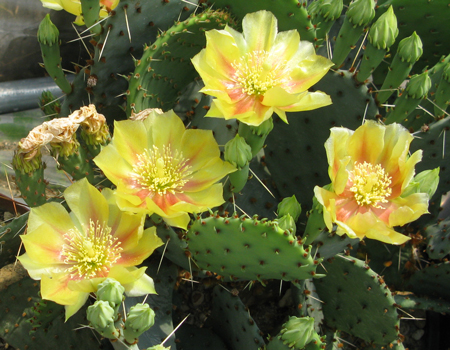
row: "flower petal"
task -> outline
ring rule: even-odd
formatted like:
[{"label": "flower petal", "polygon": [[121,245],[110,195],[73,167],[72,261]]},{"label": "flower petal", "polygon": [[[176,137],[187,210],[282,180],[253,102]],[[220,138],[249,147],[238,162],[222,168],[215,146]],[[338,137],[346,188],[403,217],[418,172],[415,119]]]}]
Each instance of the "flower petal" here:
[{"label": "flower petal", "polygon": [[262,10],[256,12],[247,14],[243,19],[242,26],[243,30],[243,34],[247,43],[247,47],[248,51],[270,51],[270,50],[274,43],[277,35],[277,18],[269,11]]},{"label": "flower petal", "polygon": [[64,196],[70,208],[79,221],[85,231],[89,229],[91,222],[103,224],[108,222],[109,214],[109,207],[107,202],[103,195],[94,186],[90,184],[86,178],[84,178],[74,183],[65,190]]},{"label": "flower petal", "polygon": [[149,276],[145,274],[144,273],[141,277],[134,282],[129,284],[123,285],[124,286],[126,295],[130,297],[135,297],[144,295],[149,294],[157,294],[154,286],[154,282],[152,278]]},{"label": "flower petal", "polygon": [[123,157],[113,143],[111,143],[103,148],[101,152],[94,158],[94,162],[102,171],[109,180],[116,185],[121,181],[119,180],[128,179],[133,168],[130,164],[129,158]]},{"label": "flower petal", "polygon": [[117,263],[126,267],[133,266],[141,264],[144,260],[150,256],[157,247],[163,245],[163,241],[157,236],[156,231],[156,227],[150,227],[144,231],[141,239],[139,240],[139,244],[131,249],[125,249],[121,252],[121,256]]},{"label": "flower petal", "polygon": [[47,300],[51,300],[61,305],[73,305],[79,302],[80,299],[84,299],[86,293],[83,293],[69,289],[68,285],[69,279],[67,275],[61,274],[55,274],[50,277],[43,275],[41,281],[41,294],[42,298]]}]

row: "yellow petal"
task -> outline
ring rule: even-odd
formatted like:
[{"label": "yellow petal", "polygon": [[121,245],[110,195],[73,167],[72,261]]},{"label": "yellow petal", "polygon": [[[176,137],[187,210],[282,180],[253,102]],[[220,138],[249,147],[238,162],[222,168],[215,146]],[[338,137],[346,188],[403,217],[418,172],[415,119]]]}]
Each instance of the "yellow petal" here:
[{"label": "yellow petal", "polygon": [[80,299],[84,299],[86,293],[82,293],[78,291],[74,291],[68,288],[68,276],[64,276],[63,274],[56,274],[51,277],[46,276],[42,276],[41,283],[41,294],[42,298],[47,300],[51,300],[61,305],[72,305],[76,304]]},{"label": "yellow petal", "polygon": [[278,107],[279,108],[289,112],[300,111],[306,111],[315,109],[327,106],[332,103],[330,96],[320,91],[313,92],[305,92],[304,94],[300,94],[298,101],[292,104]]},{"label": "yellow petal", "polygon": [[133,168],[130,163],[130,159],[125,156],[122,156],[112,142],[110,144],[103,148],[102,150],[94,159],[95,164],[102,170],[105,175],[110,181],[116,185],[121,181],[119,180],[128,179]]},{"label": "yellow petal", "polygon": [[247,14],[244,18],[242,24],[243,34],[247,43],[247,47],[248,51],[270,51],[270,50],[274,43],[277,35],[277,18],[269,11],[262,10],[256,12]]},{"label": "yellow petal", "polygon": [[150,256],[157,247],[163,245],[163,241],[157,236],[156,231],[156,227],[150,227],[143,232],[142,238],[139,240],[139,244],[131,249],[125,249],[121,252],[121,256],[117,263],[124,266],[135,266],[141,264],[146,258]]},{"label": "yellow petal", "polygon": [[53,202],[50,202],[38,207],[32,208],[29,215],[28,224],[28,235],[36,229],[36,228],[45,223],[62,236],[69,230],[74,228],[74,225],[69,214],[65,208],[61,204]]},{"label": "yellow petal", "polygon": [[[124,120],[122,121],[115,121],[114,126],[114,136],[111,144],[117,149],[118,154],[126,160],[130,165],[135,164],[138,160],[137,155],[142,154],[144,150],[153,144],[153,140],[151,138],[151,134],[148,133],[146,129],[143,121]],[[112,165],[116,167],[116,164]]]},{"label": "yellow petal", "polygon": [[348,153],[355,162],[362,163],[367,162],[372,164],[376,164],[384,147],[384,139],[385,127],[374,121],[366,121],[362,126],[355,130],[349,142],[348,149]]},{"label": "yellow petal", "polygon": [[313,54],[308,59],[304,59],[299,62],[297,66],[290,75],[291,79],[290,84],[290,93],[297,93],[305,91],[322,79],[329,70],[329,69],[333,64],[330,60],[322,56]]},{"label": "yellow petal", "polygon": [[211,159],[220,157],[220,151],[217,143],[213,135],[212,131],[208,130],[192,129],[188,129],[183,134],[181,142],[181,148],[188,165],[190,166],[190,171],[196,171],[204,167]]},{"label": "yellow petal", "polygon": [[[155,144],[161,152],[164,146],[170,146],[172,151],[179,150],[181,149],[181,140],[185,131],[185,126],[179,117],[171,110],[163,114],[159,114],[153,113],[146,119],[143,122],[148,132],[151,136],[151,143],[146,146],[150,151]],[[129,134],[128,137],[129,137],[134,134]]]},{"label": "yellow petal", "polygon": [[107,202],[103,195],[85,178],[74,183],[65,190],[64,197],[72,212],[77,217],[85,232],[89,228],[91,222],[103,224],[108,222],[109,214],[109,207]]},{"label": "yellow petal", "polygon": [[21,238],[27,252],[29,258],[39,264],[61,264],[60,255],[64,241],[61,233],[53,229],[53,227],[45,223],[44,223],[26,235],[22,235]]},{"label": "yellow petal", "polygon": [[149,294],[157,294],[154,286],[154,282],[152,278],[149,276],[145,274],[144,274],[138,279],[133,283],[122,285],[124,286],[126,295],[130,297],[135,297],[144,295]]},{"label": "yellow petal", "polygon": [[89,294],[85,293],[86,294],[82,293],[75,303],[71,305],[65,305],[65,321],[66,321],[78,311],[86,302],[89,296]]},{"label": "yellow petal", "polygon": [[427,193],[415,193],[403,198],[400,197],[393,200],[392,201],[398,208],[391,213],[389,217],[389,226],[402,226],[408,223],[416,220],[422,215],[428,212],[428,203],[429,199]]},{"label": "yellow petal", "polygon": [[211,159],[201,168],[196,171],[193,176],[187,184],[183,186],[183,192],[188,193],[202,191],[206,189],[216,183],[225,176],[230,173],[231,173],[237,170],[233,165],[228,162],[223,161],[218,157]]},{"label": "yellow petal", "polygon": [[168,226],[177,227],[182,229],[187,230],[187,226],[190,222],[190,218],[188,214],[186,213],[177,213],[177,216],[169,217],[163,217],[164,220]]}]

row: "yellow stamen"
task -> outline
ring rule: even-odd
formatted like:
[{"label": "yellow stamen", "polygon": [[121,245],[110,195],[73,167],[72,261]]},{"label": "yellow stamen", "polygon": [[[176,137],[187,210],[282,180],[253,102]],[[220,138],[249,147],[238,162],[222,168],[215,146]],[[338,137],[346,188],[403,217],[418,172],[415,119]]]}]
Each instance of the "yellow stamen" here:
[{"label": "yellow stamen", "polygon": [[[268,90],[273,87],[282,83],[281,79],[276,77],[281,75],[279,71],[285,69],[285,63],[282,62],[274,66],[268,63],[269,53],[265,51],[253,51],[243,56],[238,60],[232,63],[232,67],[236,69],[234,79],[237,84],[241,86],[243,92],[250,96],[251,95],[261,96]],[[284,77],[289,74],[283,73]]]},{"label": "yellow stamen", "polygon": [[153,150],[146,149],[144,153],[138,155],[138,161],[133,167],[133,171],[132,176],[138,184],[154,193],[161,195],[168,193],[183,192],[183,186],[189,181],[193,172],[188,169],[192,168],[187,164],[187,159],[184,158],[182,153],[177,150],[174,152],[171,151],[170,146],[164,146],[161,152],[157,146],[153,145]]},{"label": "yellow stamen", "polygon": [[121,242],[110,234],[111,228],[105,224],[95,223],[90,219],[90,225],[84,234],[75,229],[67,232],[64,236],[66,243],[63,245],[61,255],[64,259],[64,263],[72,266],[65,270],[70,274],[72,278],[90,278],[102,276],[109,271],[111,267],[121,256],[120,252],[123,250],[120,246]]},{"label": "yellow stamen", "polygon": [[386,198],[390,196],[393,190],[389,187],[391,183],[391,178],[380,165],[374,165],[366,162],[360,163],[355,162],[354,169],[350,173],[350,179],[353,183],[353,186],[349,190],[354,193],[354,197],[359,206],[370,205],[376,208],[381,208],[380,203],[385,203],[389,201]]}]

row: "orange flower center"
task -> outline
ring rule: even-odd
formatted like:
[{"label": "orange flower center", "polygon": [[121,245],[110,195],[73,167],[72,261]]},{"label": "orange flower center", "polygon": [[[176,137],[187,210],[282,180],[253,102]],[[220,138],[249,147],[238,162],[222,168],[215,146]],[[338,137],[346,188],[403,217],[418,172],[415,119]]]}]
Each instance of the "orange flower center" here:
[{"label": "orange flower center", "polygon": [[90,219],[90,225],[84,235],[77,230],[71,230],[64,235],[65,244],[63,245],[61,254],[64,259],[65,264],[73,265],[65,270],[70,273],[72,278],[81,279],[85,278],[104,277],[109,271],[111,267],[121,256],[120,252],[123,250],[120,246],[121,242],[116,241],[119,240],[110,234],[111,228],[104,224],[95,223]]},{"label": "orange flower center", "polygon": [[277,77],[279,69],[285,69],[285,65],[281,63],[278,65],[274,66],[268,63],[269,53],[265,51],[253,51],[248,53],[232,63],[232,66],[235,70],[234,80],[242,89],[242,91],[248,95],[254,95],[259,96],[264,94],[268,90],[282,82]]},{"label": "orange flower center", "polygon": [[133,167],[133,171],[132,176],[137,183],[151,192],[163,195],[167,193],[183,192],[183,186],[188,182],[193,172],[188,169],[192,168],[187,164],[187,159],[184,158],[182,152],[176,151],[172,153],[170,146],[164,146],[161,152],[157,146],[153,145],[153,150],[146,149],[142,154],[138,155],[138,161]]},{"label": "orange flower center", "polygon": [[366,162],[360,163],[355,162],[354,169],[350,173],[350,179],[352,182],[352,186],[349,190],[354,193],[354,197],[359,206],[371,205],[377,208],[382,208],[378,203],[385,203],[389,201],[386,198],[390,196],[392,192],[390,186],[391,182],[391,178],[380,165],[374,165]]}]

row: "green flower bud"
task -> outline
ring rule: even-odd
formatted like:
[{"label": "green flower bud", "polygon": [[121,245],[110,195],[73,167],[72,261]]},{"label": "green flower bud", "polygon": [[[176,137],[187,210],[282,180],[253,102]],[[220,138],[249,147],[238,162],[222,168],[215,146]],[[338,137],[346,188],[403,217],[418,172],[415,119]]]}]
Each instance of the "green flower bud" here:
[{"label": "green flower bud", "polygon": [[301,349],[305,347],[309,342],[313,340],[315,334],[314,327],[314,318],[310,317],[304,317],[300,318],[293,316],[283,325],[282,331],[280,331],[282,342],[290,347],[294,347],[297,349]]},{"label": "green flower bud", "polygon": [[385,13],[379,17],[377,21],[374,23],[370,29],[368,36],[370,43],[375,47],[379,49],[388,49],[394,43],[399,31],[397,27],[397,19],[394,13],[393,9],[391,5]]},{"label": "green flower bud", "polygon": [[252,153],[251,148],[246,142],[244,138],[238,135],[236,135],[234,139],[231,140],[226,143],[225,148],[224,159],[229,162],[234,166],[238,168],[239,170],[243,168],[251,161],[252,157]]},{"label": "green flower bud", "polygon": [[123,296],[125,289],[119,282],[111,278],[107,278],[107,279],[98,285],[98,289],[96,293],[98,300],[106,301],[110,303],[117,313],[117,309],[123,301]]},{"label": "green flower bud", "polygon": [[436,191],[437,187],[439,183],[439,173],[440,169],[439,167],[432,170],[427,170],[423,171],[415,176],[413,180],[410,183],[405,189],[402,194],[402,197],[406,197],[412,194],[417,193],[427,193],[430,199]]},{"label": "green flower bud", "polygon": [[403,62],[413,63],[417,61],[423,53],[423,47],[422,42],[419,36],[414,31],[411,36],[407,37],[400,41],[398,46],[397,53]]},{"label": "green flower bud", "polygon": [[115,314],[114,310],[107,301],[99,301],[97,300],[94,304],[88,307],[87,312],[87,318],[91,325],[101,334],[109,339],[113,339],[117,338],[119,334],[114,325]]},{"label": "green flower bud", "polygon": [[124,336],[127,342],[131,344],[134,343],[139,336],[151,327],[152,327],[155,321],[155,315],[154,311],[150,308],[148,304],[136,304],[135,306],[131,307],[126,319],[125,323],[124,332]]},{"label": "green flower bud", "polygon": [[343,0],[325,0],[320,3],[318,12],[322,15],[322,17],[326,19],[326,21],[334,21],[338,19],[341,15],[343,8]]},{"label": "green flower bud", "polygon": [[278,217],[282,217],[288,214],[292,216],[293,220],[296,222],[298,219],[301,213],[301,206],[299,202],[296,200],[295,194],[291,197],[287,197],[282,200],[278,205],[277,211]]},{"label": "green flower bud", "polygon": [[318,1],[314,1],[310,2],[307,8],[307,11],[311,18],[315,18],[318,15],[319,11],[319,7],[322,3],[324,1],[319,0]]},{"label": "green flower bud", "polygon": [[348,9],[346,15],[350,23],[354,26],[365,26],[369,24],[375,15],[375,4],[374,0],[355,0],[350,4]]},{"label": "green flower bud", "polygon": [[284,230],[289,230],[294,236],[296,232],[296,226],[294,218],[289,214],[287,214],[277,219],[279,227]]},{"label": "green flower bud", "polygon": [[50,15],[48,13],[43,20],[41,22],[38,29],[37,36],[39,43],[51,46],[55,44],[59,46],[59,31],[55,25],[54,25],[50,19]]},{"label": "green flower bud", "polygon": [[407,96],[417,100],[425,98],[432,84],[430,77],[428,75],[428,71],[413,76],[410,80],[405,90],[407,94]]},{"label": "green flower bud", "polygon": [[250,126],[252,133],[259,136],[266,137],[272,130],[274,126],[273,122],[273,118],[269,118],[269,119],[265,121],[258,126]]}]

